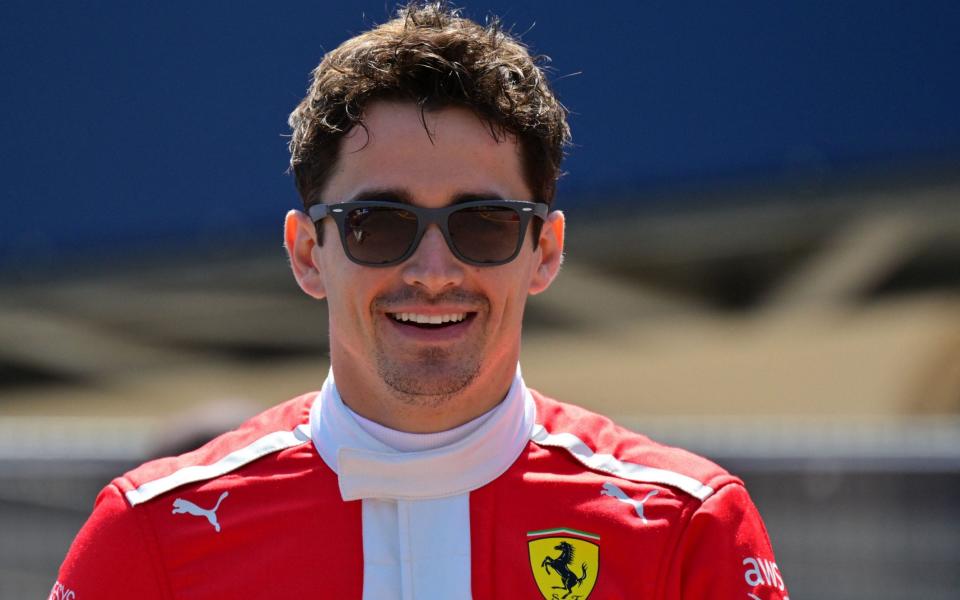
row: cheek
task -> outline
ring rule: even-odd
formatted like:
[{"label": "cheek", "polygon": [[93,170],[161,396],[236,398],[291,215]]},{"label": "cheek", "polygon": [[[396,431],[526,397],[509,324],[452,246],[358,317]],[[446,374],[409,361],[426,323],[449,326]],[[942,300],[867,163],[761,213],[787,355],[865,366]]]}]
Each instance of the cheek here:
[{"label": "cheek", "polygon": [[357,318],[369,313],[370,293],[370,286],[363,276],[362,272],[350,262],[334,260],[325,265],[325,286],[327,293],[328,309],[332,320],[337,319],[342,327],[355,327]]},{"label": "cheek", "polygon": [[527,298],[531,283],[535,274],[536,264],[528,250],[523,252],[515,261],[514,268],[507,272],[497,284],[501,290],[506,290],[506,295],[511,303],[515,304],[519,303],[521,309]]},{"label": "cheek", "polygon": [[529,286],[526,269],[512,272],[507,276],[497,278],[489,282],[489,288],[493,294],[492,298],[498,298],[494,303],[499,304],[499,313],[504,321],[500,326],[511,327],[522,316],[527,296],[527,290]]}]

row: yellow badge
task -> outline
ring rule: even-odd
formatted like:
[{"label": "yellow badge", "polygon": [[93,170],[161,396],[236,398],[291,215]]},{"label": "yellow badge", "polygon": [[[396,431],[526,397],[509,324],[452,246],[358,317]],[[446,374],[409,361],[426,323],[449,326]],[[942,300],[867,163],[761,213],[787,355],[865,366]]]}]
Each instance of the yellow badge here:
[{"label": "yellow badge", "polygon": [[598,577],[600,536],[572,529],[562,528],[528,532],[528,548],[532,572],[537,585],[545,600],[587,600],[594,587]]}]

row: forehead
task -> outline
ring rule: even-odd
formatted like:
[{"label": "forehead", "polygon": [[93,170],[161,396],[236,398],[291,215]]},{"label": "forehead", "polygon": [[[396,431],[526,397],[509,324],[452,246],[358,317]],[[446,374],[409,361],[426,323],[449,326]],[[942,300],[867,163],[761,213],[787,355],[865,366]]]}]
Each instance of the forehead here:
[{"label": "forehead", "polygon": [[504,134],[494,135],[489,125],[467,108],[451,107],[422,111],[414,102],[373,102],[364,113],[365,127],[356,126],[343,137],[337,163],[323,195],[325,203],[348,201],[370,190],[401,190],[416,203],[430,206],[448,204],[452,198],[466,194],[478,194],[523,200],[532,199],[524,177],[519,145],[514,135]]}]

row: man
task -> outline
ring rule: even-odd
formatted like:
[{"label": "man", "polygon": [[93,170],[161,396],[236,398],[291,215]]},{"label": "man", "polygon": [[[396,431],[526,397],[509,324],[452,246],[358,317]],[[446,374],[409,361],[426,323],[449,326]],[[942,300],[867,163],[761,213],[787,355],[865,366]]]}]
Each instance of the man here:
[{"label": "man", "polygon": [[518,368],[521,323],[526,297],[546,289],[560,269],[565,216],[550,208],[568,131],[564,111],[524,47],[494,26],[483,28],[441,5],[410,5],[398,18],[345,42],[318,65],[308,95],[292,114],[291,164],[306,211],[288,213],[284,238],[294,275],[303,291],[329,304],[331,369],[321,389],[273,408],[191,453],[148,463],[107,485],[65,561],[51,598],[294,598],[435,599],[785,598],[784,586],[760,519],[740,481],[701,457],[656,444],[577,407],[557,402],[527,388]]}]

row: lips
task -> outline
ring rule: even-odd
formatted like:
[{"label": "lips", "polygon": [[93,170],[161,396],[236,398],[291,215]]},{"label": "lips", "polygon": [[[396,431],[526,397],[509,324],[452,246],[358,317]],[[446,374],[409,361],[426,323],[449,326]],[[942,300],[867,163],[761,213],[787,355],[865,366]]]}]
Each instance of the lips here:
[{"label": "lips", "polygon": [[462,312],[438,315],[436,314],[430,315],[412,312],[403,312],[401,313],[387,313],[396,321],[405,323],[409,322],[419,324],[441,325],[449,323],[457,323],[462,321],[467,318],[468,313]]},{"label": "lips", "polygon": [[385,313],[385,322],[389,325],[389,329],[410,342],[436,344],[450,343],[466,339],[478,313],[474,312],[454,312],[435,314],[427,314],[420,312],[409,312]]},{"label": "lips", "polygon": [[489,312],[489,301],[484,295],[460,289],[450,290],[438,295],[428,296],[414,288],[404,288],[396,292],[376,298],[371,307],[373,312],[379,316],[390,331],[399,336],[398,341],[403,339],[414,342],[443,343],[465,339],[478,323],[478,317]]}]

